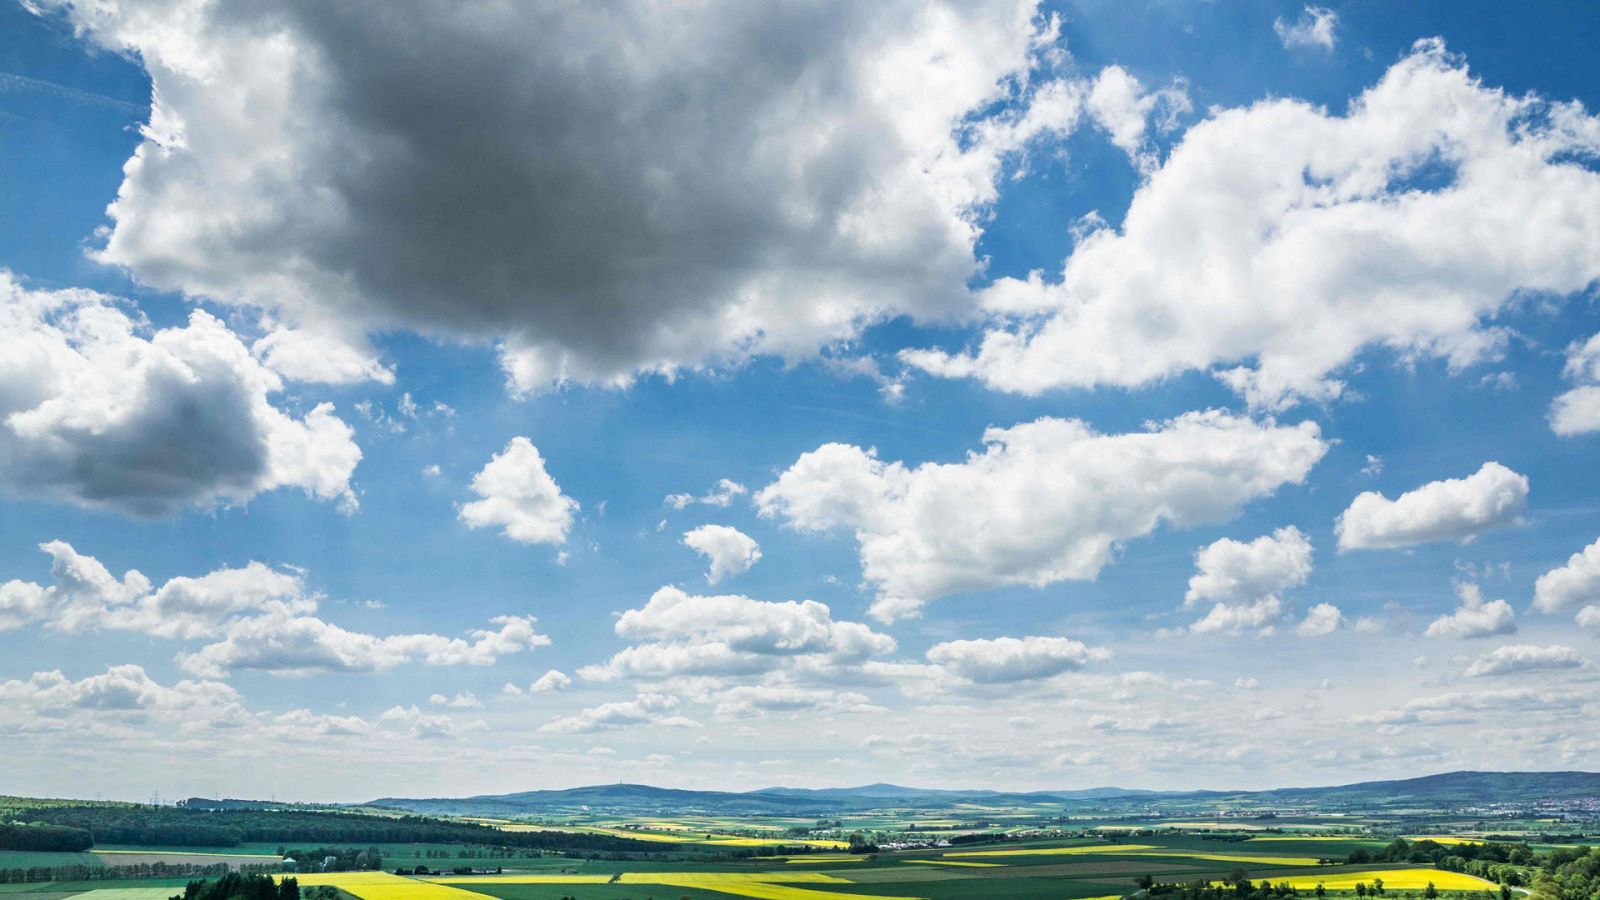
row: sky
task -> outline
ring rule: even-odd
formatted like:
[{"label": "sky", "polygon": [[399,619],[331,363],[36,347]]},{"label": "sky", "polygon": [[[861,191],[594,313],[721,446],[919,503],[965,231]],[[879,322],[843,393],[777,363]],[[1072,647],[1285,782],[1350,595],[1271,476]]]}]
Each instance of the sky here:
[{"label": "sky", "polygon": [[1238,788],[1330,784],[1466,769],[1594,769],[1600,647],[1600,89],[1590,59],[1600,12],[1581,4],[1080,2],[461,4],[32,0],[0,9],[0,794],[134,799],[199,795],[334,801],[495,793],[621,781],[723,790],[872,783],[995,789]]}]

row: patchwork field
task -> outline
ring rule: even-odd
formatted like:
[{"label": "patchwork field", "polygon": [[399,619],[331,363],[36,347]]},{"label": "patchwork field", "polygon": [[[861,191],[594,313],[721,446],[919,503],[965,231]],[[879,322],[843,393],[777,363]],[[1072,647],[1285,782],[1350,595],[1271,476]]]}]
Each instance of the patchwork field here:
[{"label": "patchwork field", "polygon": [[[1145,829],[1123,837],[1048,837],[1037,831],[1010,839],[950,844],[917,832],[896,835],[899,848],[870,853],[841,853],[842,841],[813,840],[817,853],[756,856],[749,851],[772,845],[802,846],[782,836],[803,827],[728,819],[656,819],[591,823],[581,828],[602,833],[648,836],[661,852],[621,854],[620,858],[445,844],[380,844],[386,872],[299,873],[302,887],[332,886],[355,900],[650,900],[754,898],[761,900],[974,900],[1113,900],[1137,893],[1136,878],[1149,877],[1161,883],[1224,882],[1240,871],[1252,880],[1292,885],[1305,899],[1319,886],[1335,897],[1352,899],[1356,885],[1381,879],[1393,900],[1414,900],[1430,882],[1440,892],[1498,892],[1498,884],[1426,866],[1342,863],[1354,849],[1382,849],[1393,837]],[[16,900],[165,900],[181,891],[184,878],[0,884],[0,896]],[[81,854],[33,854],[42,857],[81,858],[100,865],[164,863],[264,863],[278,858],[275,846],[247,844],[231,848],[108,847]],[[1472,843],[1472,836],[1428,837],[1448,846]],[[493,823],[507,829],[544,829],[544,823]],[[499,874],[440,874],[459,867]],[[433,875],[398,875],[424,865]]]}]

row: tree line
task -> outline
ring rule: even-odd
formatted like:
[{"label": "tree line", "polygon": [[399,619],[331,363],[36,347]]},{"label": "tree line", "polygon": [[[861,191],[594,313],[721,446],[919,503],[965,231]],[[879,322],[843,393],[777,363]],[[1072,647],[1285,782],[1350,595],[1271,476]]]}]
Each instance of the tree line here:
[{"label": "tree line", "polygon": [[418,816],[384,817],[352,813],[243,809],[206,810],[171,807],[79,805],[30,808],[13,811],[13,817],[22,821],[75,828],[89,832],[96,843],[180,847],[233,847],[245,842],[357,844],[406,843],[461,843],[528,849],[661,852],[659,843],[598,833],[547,831],[510,832],[472,823],[446,821]]},{"label": "tree line", "polygon": [[1539,868],[1531,880],[1531,890],[1528,900],[1600,900],[1600,851],[1592,847],[1560,848],[1541,858]]},{"label": "tree line", "polygon": [[300,900],[300,892],[297,880],[292,877],[278,881],[268,875],[246,874],[230,872],[214,880],[197,880],[188,882],[183,893],[174,896],[169,900]]},{"label": "tree line", "polygon": [[10,823],[0,822],[0,849],[7,850],[53,852],[82,852],[92,847],[95,840],[87,829],[51,824]]},{"label": "tree line", "polygon": [[380,848],[334,847],[323,846],[310,849],[289,849],[279,848],[279,855],[294,860],[301,871],[366,871],[383,869],[383,856]]},{"label": "tree line", "polygon": [[[12,884],[60,881],[105,881],[141,878],[206,877],[223,876],[234,869],[228,863],[199,864],[181,863],[156,863],[116,866],[81,864],[58,866],[45,866],[0,868],[0,884]],[[259,873],[275,870],[274,866],[249,866],[240,867],[239,871],[246,873]]]},{"label": "tree line", "polygon": [[1537,856],[1527,844],[1488,841],[1481,843],[1441,844],[1427,839],[1411,841],[1401,838],[1378,850],[1359,848],[1348,855],[1347,862],[1357,864],[1397,862],[1432,865],[1445,871],[1460,872],[1512,887],[1524,887],[1529,881],[1529,868],[1537,863]]}]

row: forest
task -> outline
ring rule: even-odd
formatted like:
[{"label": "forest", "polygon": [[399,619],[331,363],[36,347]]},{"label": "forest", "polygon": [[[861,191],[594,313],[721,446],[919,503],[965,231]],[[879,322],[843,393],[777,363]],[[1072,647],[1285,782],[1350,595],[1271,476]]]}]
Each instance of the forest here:
[{"label": "forest", "polygon": [[31,826],[48,825],[87,831],[95,844],[222,848],[249,842],[309,844],[457,843],[551,850],[646,852],[661,850],[659,846],[648,841],[597,833],[542,831],[511,832],[465,822],[450,822],[418,816],[388,817],[349,813],[242,809],[207,810],[170,807],[88,804],[37,807],[11,811],[12,817]]}]

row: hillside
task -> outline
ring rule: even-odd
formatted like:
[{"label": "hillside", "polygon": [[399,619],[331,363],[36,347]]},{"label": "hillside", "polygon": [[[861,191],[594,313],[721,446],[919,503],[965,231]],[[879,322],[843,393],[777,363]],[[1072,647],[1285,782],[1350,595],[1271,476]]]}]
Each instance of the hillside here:
[{"label": "hillside", "polygon": [[584,810],[635,814],[668,812],[732,815],[825,815],[889,807],[933,808],[962,803],[1061,806],[1128,807],[1156,813],[1165,807],[1193,809],[1196,803],[1224,802],[1231,806],[1310,806],[1329,809],[1400,808],[1456,809],[1490,804],[1600,798],[1600,772],[1452,772],[1409,779],[1367,782],[1346,785],[1246,791],[1155,792],[1112,787],[1043,792],[1010,793],[987,790],[922,789],[881,783],[848,788],[805,789],[777,787],[747,792],[694,791],[633,784],[596,785],[560,790],[540,790],[462,798],[381,798],[368,805],[426,813],[509,817]]}]

